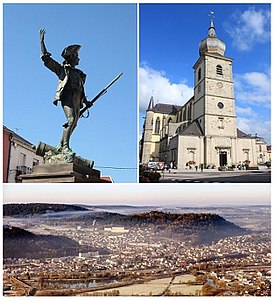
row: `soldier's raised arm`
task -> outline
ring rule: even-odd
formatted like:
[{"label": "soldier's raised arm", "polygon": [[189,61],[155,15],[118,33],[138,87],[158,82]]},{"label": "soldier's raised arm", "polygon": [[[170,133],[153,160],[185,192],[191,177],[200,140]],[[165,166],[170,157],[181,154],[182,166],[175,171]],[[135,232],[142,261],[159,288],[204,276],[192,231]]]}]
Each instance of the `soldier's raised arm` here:
[{"label": "soldier's raised arm", "polygon": [[60,80],[63,80],[65,76],[64,70],[60,64],[53,59],[51,57],[51,53],[48,52],[46,48],[44,40],[46,31],[44,30],[46,29],[40,29],[40,41],[41,51],[42,53],[41,58],[44,63],[44,65],[58,76]]},{"label": "soldier's raised arm", "polygon": [[42,55],[52,55],[47,51],[44,40],[45,34],[46,33],[45,29],[40,29],[40,41],[41,51]]}]

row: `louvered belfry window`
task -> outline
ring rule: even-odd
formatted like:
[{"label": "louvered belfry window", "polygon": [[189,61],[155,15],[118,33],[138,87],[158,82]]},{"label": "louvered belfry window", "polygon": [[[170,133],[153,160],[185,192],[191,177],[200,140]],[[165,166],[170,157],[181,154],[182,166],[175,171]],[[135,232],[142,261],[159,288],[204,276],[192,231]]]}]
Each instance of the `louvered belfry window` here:
[{"label": "louvered belfry window", "polygon": [[217,65],[216,68],[216,74],[219,75],[223,75],[223,69],[221,65]]}]

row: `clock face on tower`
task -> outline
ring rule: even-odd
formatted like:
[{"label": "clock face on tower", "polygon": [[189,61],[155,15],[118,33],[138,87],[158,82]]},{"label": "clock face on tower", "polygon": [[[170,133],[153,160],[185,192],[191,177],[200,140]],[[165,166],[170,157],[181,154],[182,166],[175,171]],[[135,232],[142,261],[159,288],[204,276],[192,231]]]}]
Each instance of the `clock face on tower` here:
[{"label": "clock face on tower", "polygon": [[223,88],[223,83],[222,82],[218,82],[217,85],[217,86],[219,89]]}]

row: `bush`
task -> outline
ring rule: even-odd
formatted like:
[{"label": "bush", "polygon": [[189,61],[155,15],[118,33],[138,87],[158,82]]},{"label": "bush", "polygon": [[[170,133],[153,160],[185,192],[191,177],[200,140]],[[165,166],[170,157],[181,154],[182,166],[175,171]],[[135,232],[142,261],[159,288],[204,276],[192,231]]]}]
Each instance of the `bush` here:
[{"label": "bush", "polygon": [[161,176],[161,174],[157,172],[153,171],[147,171],[143,170],[145,171],[140,171],[139,180],[140,183],[155,183],[159,182],[159,180]]}]

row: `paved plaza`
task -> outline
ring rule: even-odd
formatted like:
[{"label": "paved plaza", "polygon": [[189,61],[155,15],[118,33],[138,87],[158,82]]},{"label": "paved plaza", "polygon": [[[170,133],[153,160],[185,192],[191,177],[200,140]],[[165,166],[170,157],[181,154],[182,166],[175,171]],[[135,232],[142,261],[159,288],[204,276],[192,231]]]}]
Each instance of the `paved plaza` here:
[{"label": "paved plaza", "polygon": [[183,170],[171,169],[173,170],[161,172],[161,177],[159,181],[161,183],[271,183],[271,169],[262,169],[254,171],[239,170],[237,171],[224,171],[212,170],[204,169],[203,171],[199,170],[198,171],[192,170]]}]

